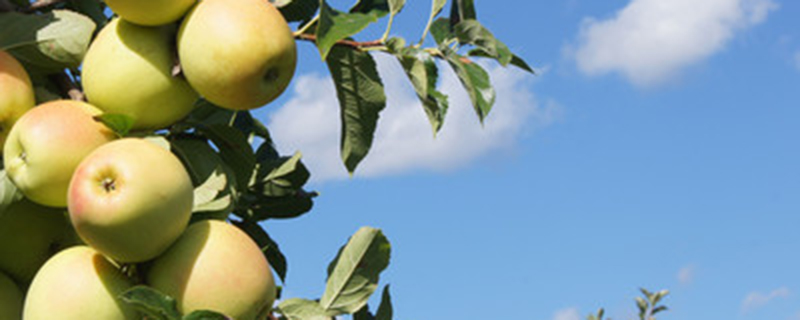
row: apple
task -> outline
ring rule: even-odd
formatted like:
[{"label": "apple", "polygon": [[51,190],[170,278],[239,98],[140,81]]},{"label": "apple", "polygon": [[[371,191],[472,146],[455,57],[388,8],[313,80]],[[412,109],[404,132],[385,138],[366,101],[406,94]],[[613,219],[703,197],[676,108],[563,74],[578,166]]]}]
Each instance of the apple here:
[{"label": "apple", "polygon": [[189,10],[196,0],[105,0],[105,3],[119,16],[128,21],[138,24],[148,26],[155,26],[162,25],[177,21]]},{"label": "apple", "polygon": [[21,64],[11,55],[4,51],[0,51],[0,147],[5,143],[8,133],[14,124],[25,112],[34,107],[35,103],[35,97],[31,81],[28,74]]},{"label": "apple", "polygon": [[116,320],[128,320],[139,319],[136,312],[126,304],[117,298],[123,292],[133,286],[133,282],[101,254],[88,246],[76,246],[60,252],[47,261],[37,274],[27,292],[24,304],[23,315],[24,320],[78,320],[93,319]]},{"label": "apple", "polygon": [[21,200],[8,207],[4,213],[0,214],[0,270],[6,273],[19,283],[26,286],[32,279],[39,268],[53,255],[60,249],[71,244],[70,237],[72,229],[65,211],[41,206],[27,200]]},{"label": "apple", "polygon": [[68,208],[71,221],[78,234],[87,244],[116,261],[126,263],[150,260],[162,253],[178,238],[188,225],[193,205],[193,186],[189,175],[178,158],[167,150],[151,142],[136,138],[125,138],[103,145],[86,157],[76,169],[69,187]]},{"label": "apple", "polygon": [[191,224],[185,232],[168,251],[153,261],[150,269],[146,272],[146,283],[154,288],[175,298],[181,311],[187,313],[197,310],[210,310],[219,312],[238,320],[250,320],[263,315],[270,310],[276,295],[276,287],[268,261],[256,243],[245,233],[238,228],[223,221],[205,220]]},{"label": "apple", "polygon": [[207,100],[219,106],[234,110],[247,110],[260,107],[276,99],[287,87],[293,77],[296,65],[296,47],[292,32],[280,12],[269,1],[255,0],[202,0],[185,17],[179,30],[177,46],[182,69],[187,79],[194,89]]},{"label": "apple", "polygon": [[89,48],[83,62],[82,77],[83,87],[89,102],[107,113],[126,114],[134,119],[133,130],[143,129],[148,130],[164,128],[186,116],[193,108],[199,97],[184,78],[171,76],[175,57],[174,43],[175,27],[145,27],[136,25],[117,18],[108,23],[100,32]]},{"label": "apple", "polygon": [[7,320],[18,320],[22,319],[23,300],[24,298],[23,293],[13,280],[4,273],[0,272],[0,319]]},{"label": "apple", "polygon": [[82,159],[96,148],[116,138],[115,133],[103,124],[93,119],[94,115],[99,115],[101,111],[87,103],[71,100],[58,100],[45,103],[28,111],[19,119],[10,132],[4,148],[3,159],[8,176],[11,180],[27,198],[40,204],[53,207],[65,207],[67,203],[67,190],[73,172]]}]

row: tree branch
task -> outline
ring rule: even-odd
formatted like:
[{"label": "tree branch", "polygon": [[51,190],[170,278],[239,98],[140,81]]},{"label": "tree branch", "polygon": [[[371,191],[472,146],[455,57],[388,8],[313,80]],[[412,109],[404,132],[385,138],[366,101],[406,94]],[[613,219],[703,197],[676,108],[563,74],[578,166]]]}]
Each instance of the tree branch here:
[{"label": "tree branch", "polygon": [[54,81],[58,86],[61,89],[62,93],[67,95],[73,100],[82,101],[86,101],[85,95],[75,83],[69,77],[66,73],[59,73],[50,76],[50,79]]},{"label": "tree branch", "polygon": [[[363,49],[377,47],[385,46],[384,42],[380,40],[368,41],[364,42],[360,42],[349,40],[341,40],[336,42],[336,44],[348,46],[357,49]],[[312,34],[306,34],[304,33],[296,35],[297,39],[314,42],[318,41],[316,35]]]},{"label": "tree branch", "polygon": [[23,12],[26,13],[31,13],[38,10],[43,9],[50,6],[65,1],[63,0],[38,0],[34,2],[29,6],[20,10]]}]

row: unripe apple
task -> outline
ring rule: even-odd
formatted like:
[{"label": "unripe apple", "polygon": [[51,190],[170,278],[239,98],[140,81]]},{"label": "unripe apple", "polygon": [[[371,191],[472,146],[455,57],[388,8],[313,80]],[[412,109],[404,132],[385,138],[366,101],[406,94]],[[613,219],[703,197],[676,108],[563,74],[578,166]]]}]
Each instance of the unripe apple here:
[{"label": "unripe apple", "polygon": [[67,200],[67,189],[74,170],[83,158],[96,148],[116,138],[115,133],[103,124],[93,119],[94,115],[99,115],[101,111],[87,103],[71,100],[59,100],[46,103],[32,109],[23,115],[12,129],[5,144],[3,156],[6,171],[11,180],[27,198],[42,205],[65,208]]},{"label": "unripe apple", "polygon": [[4,144],[9,132],[14,124],[21,116],[35,105],[35,97],[31,81],[28,74],[21,64],[11,55],[4,51],[0,51],[0,149]]},{"label": "unripe apple", "polygon": [[[83,88],[90,103],[107,113],[126,114],[134,119],[133,129],[158,129],[166,127],[186,116],[193,108],[195,103],[199,97],[184,78],[171,76],[175,58],[174,45],[175,30],[174,26],[162,27],[145,27],[136,25],[117,18],[108,23],[100,32],[89,48],[83,62],[82,77]],[[138,5],[141,1],[128,1]]]},{"label": "unripe apple", "polygon": [[165,251],[185,230],[189,221],[193,204],[193,188],[189,175],[178,158],[166,149],[145,140],[136,138],[127,138],[112,142],[98,148],[83,160],[75,172],[69,188],[68,209],[72,223],[79,236],[88,244],[107,256],[119,262],[140,262],[152,259]]},{"label": "unripe apple", "polygon": [[287,87],[293,77],[296,64],[296,47],[292,32],[280,12],[269,1],[255,0],[203,0],[194,7],[183,20],[178,36],[178,50],[182,68],[187,79],[194,89],[209,101],[222,107],[235,110],[248,110],[262,106],[276,99]]},{"label": "unripe apple", "polygon": [[148,285],[175,298],[181,311],[185,313],[204,309],[216,311],[238,320],[250,320],[269,311],[275,298],[276,292],[275,283],[268,262],[256,243],[245,233],[236,227],[222,221],[206,220],[192,224],[170,249],[154,261],[146,277]]},{"label": "unripe apple", "polygon": [[18,320],[22,319],[23,300],[24,298],[23,293],[10,277],[1,272],[0,273],[0,319],[7,320]]},{"label": "unripe apple", "polygon": [[110,7],[112,11],[124,19],[137,24],[147,26],[155,26],[162,25],[177,21],[187,12],[196,1],[194,0],[105,0],[106,4]]},{"label": "unripe apple", "polygon": [[23,200],[10,205],[4,213],[0,214],[0,270],[6,273],[23,286],[30,282],[39,268],[53,255],[61,249],[69,245],[72,229],[65,211],[41,206],[27,200]]},{"label": "unripe apple", "polygon": [[115,320],[129,320],[138,319],[136,313],[133,309],[117,298],[123,292],[133,286],[133,282],[101,254],[87,246],[76,246],[60,252],[47,261],[37,274],[27,292],[24,305],[23,316],[24,320],[81,320],[92,319]]}]

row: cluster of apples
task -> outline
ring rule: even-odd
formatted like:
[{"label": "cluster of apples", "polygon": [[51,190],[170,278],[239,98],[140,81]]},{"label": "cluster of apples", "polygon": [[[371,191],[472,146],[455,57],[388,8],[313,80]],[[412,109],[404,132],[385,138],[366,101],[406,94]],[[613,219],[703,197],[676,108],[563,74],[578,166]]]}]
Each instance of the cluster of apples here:
[{"label": "cluster of apples", "polygon": [[229,110],[249,110],[268,104],[282,93],[292,79],[296,63],[296,47],[291,30],[275,6],[264,0],[106,0],[107,5],[118,15],[105,25],[91,44],[83,62],[80,76],[88,102],[69,100],[49,101],[36,106],[31,81],[25,69],[10,54],[0,51],[0,142],[7,179],[25,196],[0,213],[0,319],[140,319],[139,314],[117,296],[137,284],[145,284],[175,298],[179,311],[212,310],[236,319],[263,319],[269,314],[277,291],[269,264],[258,246],[246,233],[225,221],[209,220],[190,223],[193,201],[193,183],[182,162],[166,148],[142,138],[122,137],[97,119],[102,114],[123,114],[133,120],[132,129],[139,132],[164,129],[188,115],[200,97]]}]

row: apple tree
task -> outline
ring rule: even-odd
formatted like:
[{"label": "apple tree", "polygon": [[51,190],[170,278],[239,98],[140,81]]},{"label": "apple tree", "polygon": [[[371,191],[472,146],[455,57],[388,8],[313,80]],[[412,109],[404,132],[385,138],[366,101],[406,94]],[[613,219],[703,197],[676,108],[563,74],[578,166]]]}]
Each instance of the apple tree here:
[{"label": "apple tree", "polygon": [[[356,0],[350,9],[336,8],[324,0],[105,0],[0,0],[0,118],[0,142],[4,143],[4,169],[0,174],[0,230],[28,214],[49,211],[51,223],[33,219],[25,235],[0,234],[0,307],[19,304],[26,291],[25,318],[54,316],[38,305],[69,304],[71,300],[41,293],[52,283],[68,282],[64,273],[80,276],[87,259],[103,260],[87,275],[115,288],[109,307],[83,317],[95,317],[106,311],[127,318],[164,319],[326,319],[346,315],[358,320],[393,318],[388,284],[383,286],[378,307],[367,306],[368,299],[379,287],[379,274],[389,266],[390,243],[380,229],[364,226],[349,238],[327,268],[328,279],[320,297],[283,297],[274,282],[286,280],[289,263],[276,241],[262,227],[271,220],[295,218],[310,211],[318,194],[304,187],[311,174],[298,153],[283,156],[276,149],[267,127],[250,110],[269,104],[289,86],[297,63],[316,63],[296,60],[296,43],[314,44],[335,85],[341,121],[340,149],[343,166],[352,174],[369,152],[381,112],[386,106],[385,89],[373,56],[381,53],[397,59],[418,97],[434,134],[441,130],[450,106],[447,94],[438,88],[439,67],[452,68],[467,92],[476,115],[482,123],[491,111],[496,97],[488,74],[476,59],[487,59],[534,73],[532,69],[478,21],[473,0],[432,0],[430,13],[421,36],[396,35],[391,28],[405,5],[405,0]],[[199,293],[171,289],[190,274],[216,275],[214,281],[259,285],[250,295],[200,282]],[[98,197],[138,184],[142,197],[119,203],[101,202]],[[98,146],[71,145],[86,139],[73,132],[90,130],[97,136]],[[385,30],[379,39],[360,39],[361,32],[371,26]],[[224,310],[235,302],[254,300],[254,306],[241,306],[242,314],[227,314]],[[162,160],[146,161],[163,151],[179,161],[173,170]],[[200,247],[193,238],[219,239],[216,248]],[[186,186],[176,183],[171,173],[186,171]],[[40,252],[27,261],[16,261],[20,251]],[[8,276],[21,291],[6,295]],[[34,161],[52,169],[46,174],[33,169]],[[135,172],[129,182],[120,176],[129,169]],[[112,169],[91,170],[109,162]],[[258,258],[243,252],[255,247]]]}]

